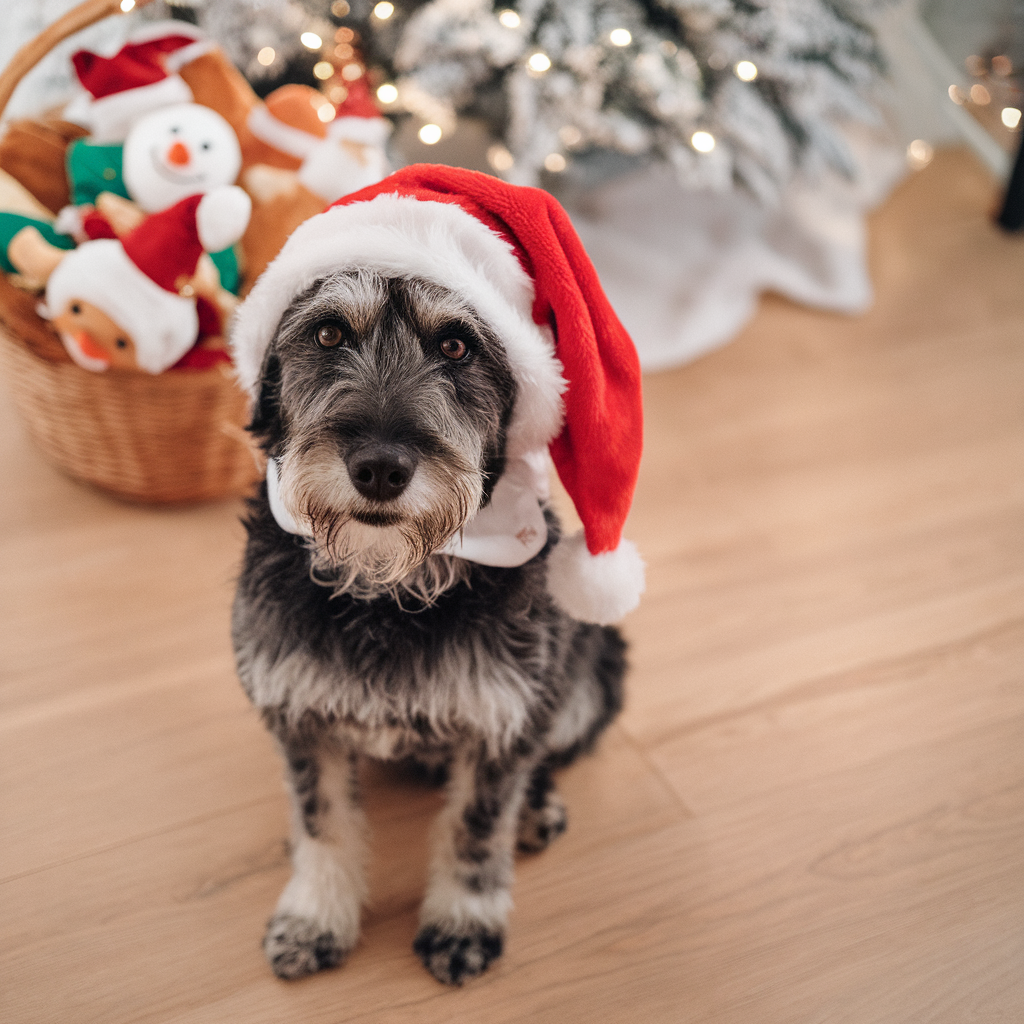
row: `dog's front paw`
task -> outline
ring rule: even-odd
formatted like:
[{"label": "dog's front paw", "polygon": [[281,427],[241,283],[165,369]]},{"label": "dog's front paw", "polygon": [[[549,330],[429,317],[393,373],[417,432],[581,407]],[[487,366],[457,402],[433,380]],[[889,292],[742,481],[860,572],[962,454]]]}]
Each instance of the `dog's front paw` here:
[{"label": "dog's front paw", "polygon": [[521,852],[534,853],[544,850],[559,836],[566,830],[568,819],[566,808],[558,792],[551,788],[544,796],[542,801],[537,801],[538,807],[526,802],[521,810],[517,832],[517,847]]},{"label": "dog's front paw", "polygon": [[446,984],[461,985],[463,981],[481,974],[501,955],[503,948],[503,934],[499,931],[488,930],[481,926],[461,932],[443,930],[434,924],[422,927],[412,946],[430,973],[438,980]]},{"label": "dog's front paw", "polygon": [[269,921],[263,944],[264,951],[276,976],[283,979],[296,979],[323,970],[340,966],[350,950],[344,949],[334,932],[324,930],[314,922],[291,914],[277,914]]}]

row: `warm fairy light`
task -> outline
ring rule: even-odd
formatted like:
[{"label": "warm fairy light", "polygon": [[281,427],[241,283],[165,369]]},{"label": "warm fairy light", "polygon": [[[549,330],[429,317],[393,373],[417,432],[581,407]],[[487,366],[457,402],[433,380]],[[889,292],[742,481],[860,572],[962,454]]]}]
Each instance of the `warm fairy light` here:
[{"label": "warm fairy light", "polygon": [[123,13],[127,13],[131,11],[135,6],[137,0],[121,0],[120,9]]},{"label": "warm fairy light", "polygon": [[632,35],[626,28],[616,28],[610,32],[609,37],[610,42],[615,46],[620,47],[624,47],[629,46],[632,41]]},{"label": "warm fairy light", "polygon": [[932,160],[934,153],[933,147],[927,141],[919,139],[915,139],[907,146],[907,162],[913,169],[920,170],[927,166]]},{"label": "warm fairy light", "polygon": [[1004,107],[1001,112],[1001,119],[1003,124],[1010,129],[1015,129],[1020,125],[1022,114],[1021,110],[1013,107]]},{"label": "warm fairy light", "polygon": [[972,102],[978,105],[986,105],[990,103],[991,97],[987,89],[979,83],[977,83],[971,86],[970,95]]},{"label": "warm fairy light", "polygon": [[963,92],[956,84],[949,85],[948,92],[949,98],[955,103],[959,105],[963,104],[965,98]]},{"label": "warm fairy light", "polygon": [[557,173],[565,170],[567,163],[565,158],[561,153],[554,152],[547,155],[544,160],[544,168],[550,172]]},{"label": "warm fairy light", "polygon": [[421,141],[427,145],[434,145],[442,138],[443,132],[440,126],[430,123],[422,126],[418,134]]},{"label": "warm fairy light", "polygon": [[331,4],[330,12],[339,19],[347,16],[351,10],[350,4],[345,0],[335,0],[335,2]]},{"label": "warm fairy light", "polygon": [[380,20],[387,20],[393,16],[395,9],[394,4],[385,0],[381,0],[381,2],[377,3],[373,9],[373,15]]},{"label": "warm fairy light", "polygon": [[544,53],[538,50],[530,56],[527,62],[528,69],[537,74],[542,74],[549,70],[551,66],[551,59]]},{"label": "warm fairy light", "polygon": [[661,41],[658,45],[661,52],[666,56],[670,57],[676,54],[679,46],[670,40],[665,39]]},{"label": "warm fairy light", "polygon": [[517,28],[521,23],[521,19],[518,13],[513,10],[507,9],[501,11],[498,16],[500,22],[504,27],[511,28]]},{"label": "warm fairy light", "polygon": [[355,32],[350,28],[344,26],[338,28],[335,33],[334,37],[335,43],[352,43],[355,37]]},{"label": "warm fairy light", "polygon": [[573,147],[578,145],[582,142],[583,134],[581,130],[574,125],[566,125],[559,129],[559,137],[563,144],[569,147]]},{"label": "warm fairy light", "polygon": [[690,142],[694,149],[701,153],[710,153],[715,147],[715,139],[709,132],[703,131],[697,131],[691,137]]},{"label": "warm fairy light", "polygon": [[376,94],[379,101],[386,104],[394,103],[398,98],[399,93],[397,87],[391,83],[385,83],[378,88]]},{"label": "warm fairy light", "polygon": [[487,158],[489,163],[494,170],[501,172],[506,171],[512,168],[515,162],[512,153],[503,145],[499,143],[495,143],[488,148],[487,153]]},{"label": "warm fairy light", "polygon": [[315,64],[313,68],[313,74],[318,79],[324,81],[332,77],[335,70],[333,64],[328,61],[320,61]]},{"label": "warm fairy light", "polygon": [[327,123],[335,119],[336,115],[336,111],[333,105],[329,102],[323,104],[318,107],[317,112],[318,119],[323,123]]},{"label": "warm fairy light", "polygon": [[274,49],[268,46],[261,49],[257,55],[257,60],[259,64],[266,67],[271,65],[274,61],[276,57],[276,53]]},{"label": "warm fairy light", "polygon": [[991,58],[991,67],[994,74],[1000,77],[1009,77],[1013,72],[1013,64],[1011,59],[1006,55],[997,55]]},{"label": "warm fairy light", "polygon": [[310,50],[316,50],[321,48],[323,44],[322,38],[314,32],[303,32],[300,37],[301,43]]},{"label": "warm fairy light", "polygon": [[734,70],[737,77],[744,82],[750,82],[756,79],[758,74],[758,70],[755,64],[751,61],[743,60],[736,64]]},{"label": "warm fairy light", "polygon": [[340,104],[344,102],[348,95],[348,89],[344,86],[339,84],[331,87],[328,93],[328,97],[333,104]]},{"label": "warm fairy light", "polygon": [[358,63],[349,63],[342,68],[340,73],[342,78],[346,81],[351,82],[361,78],[363,74],[363,69]]},{"label": "warm fairy light", "polygon": [[719,51],[716,51],[711,53],[707,59],[708,66],[713,70],[720,71],[726,67],[728,62],[726,55]]},{"label": "warm fairy light", "polygon": [[354,57],[355,51],[351,45],[346,43],[343,43],[336,45],[333,52],[335,57],[342,61],[347,61]]}]

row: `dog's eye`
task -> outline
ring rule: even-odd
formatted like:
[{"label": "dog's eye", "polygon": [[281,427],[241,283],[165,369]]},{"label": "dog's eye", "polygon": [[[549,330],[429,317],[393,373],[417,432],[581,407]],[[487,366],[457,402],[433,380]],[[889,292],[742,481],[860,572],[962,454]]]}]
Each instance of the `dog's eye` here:
[{"label": "dog's eye", "polygon": [[450,337],[440,341],[440,348],[443,354],[448,358],[454,361],[458,361],[464,359],[468,353],[468,347],[461,339],[454,337]]},{"label": "dog's eye", "polygon": [[341,327],[335,323],[325,323],[318,326],[315,330],[314,335],[317,345],[324,348],[332,348],[337,346],[343,341],[343,333]]}]

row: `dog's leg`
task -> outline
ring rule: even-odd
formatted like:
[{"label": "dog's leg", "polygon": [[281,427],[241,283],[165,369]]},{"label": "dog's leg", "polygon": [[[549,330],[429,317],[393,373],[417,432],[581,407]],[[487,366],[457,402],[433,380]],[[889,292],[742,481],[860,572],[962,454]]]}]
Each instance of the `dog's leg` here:
[{"label": "dog's leg", "polygon": [[364,878],[365,822],[359,803],[355,753],[336,743],[281,740],[287,766],[292,809],[292,854],[293,874],[281,896],[264,938],[264,950],[277,977],[296,978],[339,965],[357,943],[361,908],[367,892]]},{"label": "dog's leg", "polygon": [[517,832],[517,847],[521,852],[532,853],[543,851],[556,838],[566,830],[568,818],[565,805],[555,787],[549,764],[545,763],[536,768],[531,776],[519,816]]},{"label": "dog's leg", "polygon": [[447,804],[435,825],[431,871],[414,948],[432,975],[444,983],[457,984],[484,971],[501,954],[506,921],[511,905],[513,854],[519,810],[535,759],[498,761],[468,755],[464,750],[452,760]]}]

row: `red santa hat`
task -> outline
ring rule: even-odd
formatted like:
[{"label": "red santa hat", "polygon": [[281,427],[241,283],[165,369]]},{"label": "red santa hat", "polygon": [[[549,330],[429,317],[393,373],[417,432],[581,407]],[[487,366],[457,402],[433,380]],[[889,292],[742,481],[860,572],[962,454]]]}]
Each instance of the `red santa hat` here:
[{"label": "red santa hat", "polygon": [[139,367],[156,374],[175,364],[196,342],[199,326],[195,297],[189,286],[203,251],[218,251],[238,240],[247,225],[251,203],[246,193],[233,185],[191,197],[151,216],[119,240],[102,239],[85,243],[65,256],[47,281],[46,302],[50,315],[56,315],[76,298],[95,304],[132,337]]},{"label": "red santa hat", "polygon": [[382,115],[371,95],[365,75],[345,85],[347,92],[346,99],[336,107],[336,117],[327,125],[327,133],[332,138],[349,140],[375,146],[382,146],[387,140],[392,130],[391,122]]},{"label": "red santa hat", "polygon": [[519,390],[508,433],[507,452],[510,460],[527,460],[546,447],[583,523],[583,533],[561,540],[548,559],[548,591],[565,610],[582,621],[615,622],[636,605],[644,586],[643,565],[635,546],[621,538],[638,472],[642,443],[641,375],[635,349],[602,290],[595,271],[564,210],[550,194],[538,189],[514,186],[484,174],[442,166],[414,165],[343,199],[298,227],[237,312],[231,336],[241,383],[255,394],[263,358],[283,313],[294,297],[326,274],[346,269],[369,269],[393,276],[416,276],[454,290],[467,299],[504,344]]},{"label": "red santa hat", "polygon": [[136,32],[118,52],[109,57],[82,49],[72,55],[72,63],[85,92],[69,104],[63,116],[89,129],[94,141],[110,143],[122,141],[137,118],[159,107],[192,101],[192,92],[176,70],[213,46],[197,28],[181,22],[159,22]]}]

